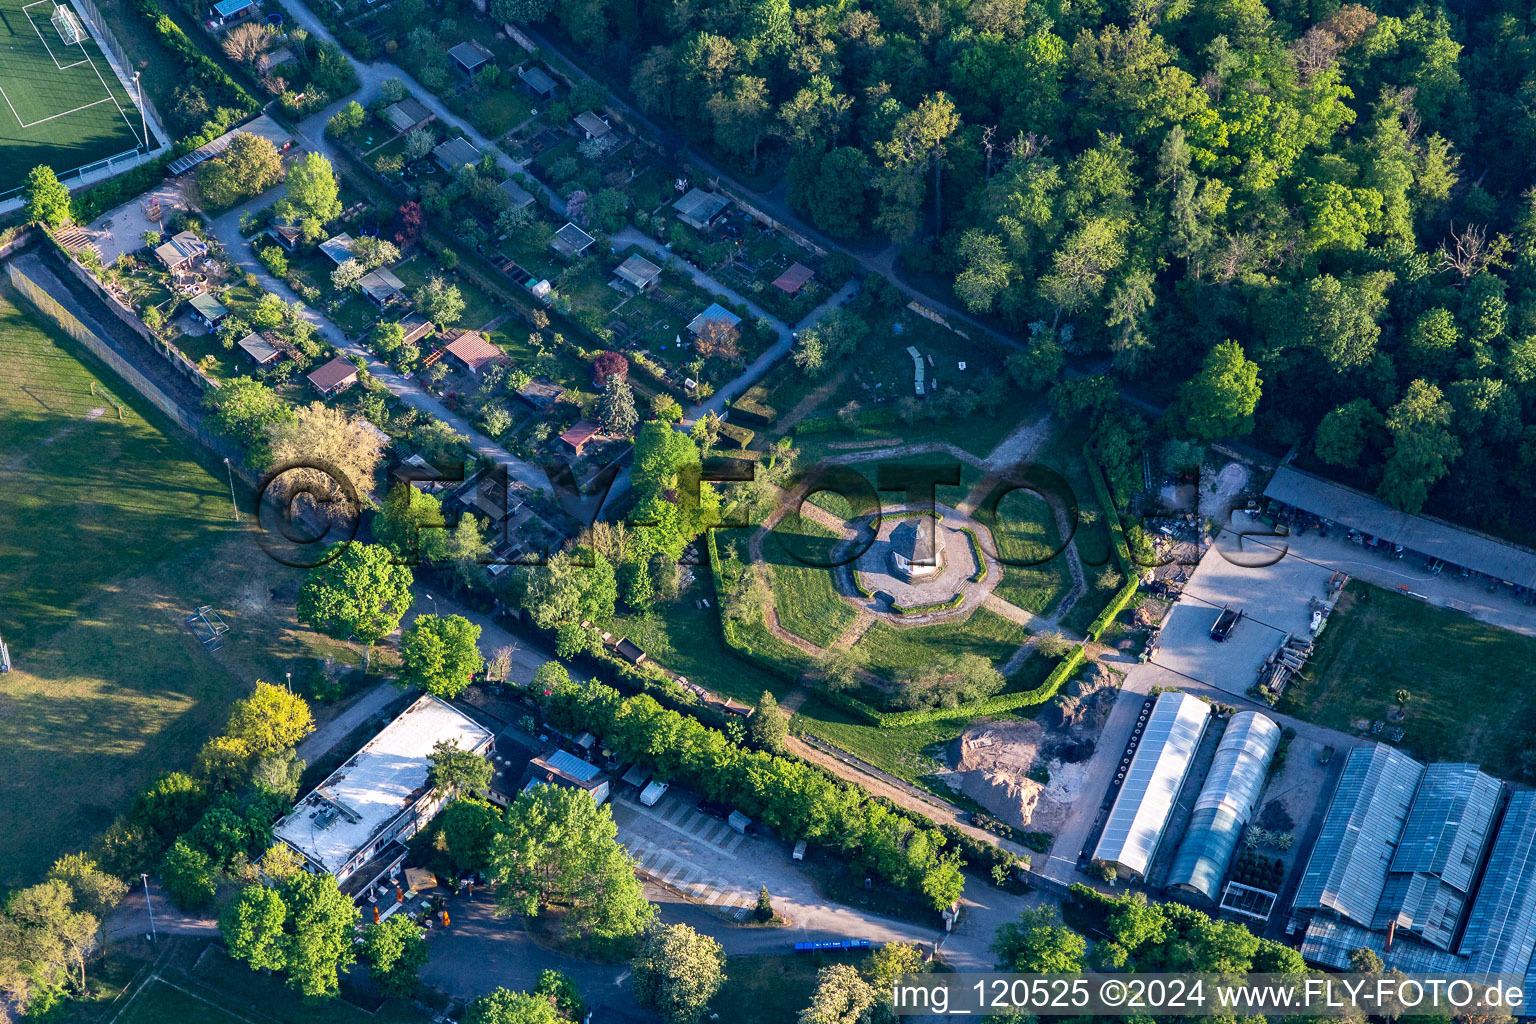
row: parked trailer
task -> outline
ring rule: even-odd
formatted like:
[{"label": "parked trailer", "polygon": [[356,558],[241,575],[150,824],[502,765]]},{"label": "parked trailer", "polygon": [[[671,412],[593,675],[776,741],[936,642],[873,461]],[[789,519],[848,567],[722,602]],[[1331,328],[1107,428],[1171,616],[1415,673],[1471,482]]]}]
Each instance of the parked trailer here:
[{"label": "parked trailer", "polygon": [[1219,642],[1224,642],[1230,635],[1235,626],[1242,620],[1244,612],[1233,609],[1229,606],[1224,606],[1210,632],[1210,639]]},{"label": "parked trailer", "polygon": [[862,950],[869,949],[871,945],[869,939],[846,939],[844,940],[810,941],[797,941],[794,945],[794,952],[809,952],[855,950]]}]

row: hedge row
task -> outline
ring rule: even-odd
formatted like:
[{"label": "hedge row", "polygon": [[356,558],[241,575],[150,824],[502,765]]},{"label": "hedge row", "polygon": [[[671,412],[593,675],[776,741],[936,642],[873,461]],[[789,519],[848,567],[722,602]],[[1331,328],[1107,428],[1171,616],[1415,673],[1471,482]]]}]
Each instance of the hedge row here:
[{"label": "hedge row", "polygon": [[972,551],[979,569],[972,577],[972,581],[979,583],[986,580],[989,570],[978,536],[973,530],[967,527],[959,528],[966,534],[969,540]]},{"label": "hedge row", "polygon": [[[710,562],[723,641],[729,649],[796,686],[803,682],[802,675],[766,653],[760,654],[738,634],[735,623],[724,613],[724,595],[726,591],[720,569],[721,560],[718,550],[714,530],[705,530],[705,536]],[[768,634],[769,639],[784,646],[796,655],[800,655],[799,651]]]},{"label": "hedge row", "polygon": [[1083,460],[1097,496],[1098,502],[1109,528],[1117,560],[1124,577],[1131,579],[1140,576],[1137,568],[1132,562],[1129,548],[1118,513],[1111,497],[1108,486],[1093,450],[1095,441],[1092,437],[1083,447]]},{"label": "hedge row", "polygon": [[748,428],[728,422],[722,422],[719,427],[720,436],[729,439],[738,449],[745,449],[749,447],[755,436],[755,432]]},{"label": "hedge row", "polygon": [[760,428],[769,426],[778,416],[777,410],[766,403],[767,391],[760,386],[754,386],[746,391],[731,403],[732,415]]},{"label": "hedge row", "polygon": [[889,513],[881,513],[881,519],[882,523],[894,522],[924,516],[929,516],[937,520],[943,520],[942,514],[935,510],[906,510]]},{"label": "hedge row", "polygon": [[1097,641],[1113,621],[1129,604],[1135,597],[1139,588],[1139,580],[1135,576],[1126,582],[1088,627],[1086,633],[1089,639]]},{"label": "hedge row", "polygon": [[856,568],[851,570],[851,574],[854,588],[859,594],[866,599],[872,598],[873,594],[864,584],[862,580],[861,575]]},{"label": "hedge row", "polygon": [[71,205],[71,218],[81,224],[90,223],[107,211],[125,203],[158,184],[165,178],[167,165],[173,158],[169,155],[153,162],[139,166],[84,190],[73,197]]},{"label": "hedge row", "polygon": [[949,599],[945,601],[916,606],[904,606],[892,601],[892,610],[903,616],[947,610],[957,607],[964,599],[964,592],[958,592]]},{"label": "hedge row", "polygon": [[227,74],[220,65],[200,50],[179,26],[164,11],[157,0],[132,0],[133,6],[142,18],[152,24],[162,43],[182,58],[186,66],[186,73],[176,76],[184,82],[196,85],[203,90],[215,114],[199,133],[176,142],[174,148],[177,152],[184,153],[203,145],[229,130],[230,125],[221,121],[219,107],[234,108],[242,115],[255,114],[262,105],[241,85]]},{"label": "hedge row", "polygon": [[839,692],[821,691],[823,696],[836,706],[878,728],[896,728],[929,723],[999,715],[1041,705],[1052,699],[1085,661],[1084,649],[1080,646],[1074,648],[1038,687],[1031,690],[1008,693],[955,707],[895,712],[883,712],[858,699]]}]

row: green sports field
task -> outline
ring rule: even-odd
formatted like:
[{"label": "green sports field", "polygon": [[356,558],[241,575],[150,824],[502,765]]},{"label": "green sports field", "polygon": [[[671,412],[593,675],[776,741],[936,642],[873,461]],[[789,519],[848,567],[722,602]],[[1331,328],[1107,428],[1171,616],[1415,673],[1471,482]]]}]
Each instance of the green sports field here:
[{"label": "green sports field", "polygon": [[[161,771],[190,768],[194,752],[224,725],[231,701],[248,694],[254,680],[306,680],[324,657],[344,658],[340,646],[298,626],[291,599],[303,574],[263,556],[248,520],[233,522],[226,474],[199,463],[201,452],[176,436],[157,412],[72,342],[17,306],[18,298],[0,275],[0,629],[15,664],[0,682],[0,888],[36,882],[57,856],[84,848]],[[213,605],[231,628],[221,651],[205,651],[184,623],[190,610]]]},{"label": "green sports field", "polygon": [[27,172],[36,164],[47,164],[61,174],[133,149],[140,143],[141,121],[138,111],[94,40],[87,34],[81,43],[67,44],[51,20],[55,0],[0,0],[0,198],[20,187]]}]

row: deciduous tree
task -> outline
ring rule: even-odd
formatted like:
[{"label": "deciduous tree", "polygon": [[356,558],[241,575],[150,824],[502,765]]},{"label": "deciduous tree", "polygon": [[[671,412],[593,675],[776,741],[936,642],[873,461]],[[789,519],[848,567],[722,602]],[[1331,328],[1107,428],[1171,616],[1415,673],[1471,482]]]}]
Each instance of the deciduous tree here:
[{"label": "deciduous tree", "polygon": [[60,182],[52,168],[45,165],[37,165],[32,168],[27,177],[24,191],[25,201],[25,214],[29,222],[42,224],[56,228],[68,223],[71,218],[71,200],[68,188]]},{"label": "deciduous tree", "polygon": [[497,904],[504,910],[534,916],[551,903],[566,907],[565,927],[571,933],[609,941],[639,934],[654,920],[655,909],[646,899],[627,852],[617,842],[617,829],[608,805],[597,805],[585,790],[540,785],[522,794],[506,809],[502,829],[491,843],[491,873],[497,887]]},{"label": "deciduous tree", "polygon": [[477,646],[482,627],[459,615],[439,616],[435,615],[419,615],[405,631],[401,640],[402,667],[405,679],[431,694],[450,699],[456,697],[469,685],[474,674],[482,670],[485,662]]},{"label": "deciduous tree", "polygon": [[642,1005],[655,1011],[670,1024],[694,1024],[702,1018],[709,1003],[724,982],[725,959],[721,945],[711,937],[699,934],[687,925],[673,925],[658,930],[647,938],[631,965],[636,1000]]},{"label": "deciduous tree", "polygon": [[338,638],[353,637],[370,647],[396,628],[412,600],[410,588],[413,577],[408,567],[396,564],[388,550],[379,545],[348,543],[337,557],[311,569],[301,587],[298,599],[298,614],[301,619]]}]

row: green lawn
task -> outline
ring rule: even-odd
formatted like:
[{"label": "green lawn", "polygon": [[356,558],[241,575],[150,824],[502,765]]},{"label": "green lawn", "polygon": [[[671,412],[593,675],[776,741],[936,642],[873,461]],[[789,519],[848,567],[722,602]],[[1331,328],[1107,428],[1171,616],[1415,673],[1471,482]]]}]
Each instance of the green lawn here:
[{"label": "green lawn", "polygon": [[730,957],[725,965],[726,983],[710,1004],[710,1009],[719,1020],[733,1024],[793,1024],[810,1001],[816,986],[816,976],[821,968],[837,962],[845,962],[859,966],[866,957],[856,954],[792,954]]},{"label": "green lawn", "polygon": [[1055,520],[1046,501],[1037,494],[1016,489],[1004,495],[997,503],[994,516],[982,517],[990,530],[1000,558],[1017,562],[1045,559],[1034,565],[1003,565],[1001,580],[994,591],[998,597],[1016,606],[1038,614],[1046,614],[1070,590],[1072,578]]},{"label": "green lawn", "polygon": [[[295,586],[301,574],[265,558],[248,526],[232,522],[226,478],[205,469],[151,408],[95,361],[18,310],[8,288],[0,290],[0,494],[0,629],[11,651],[15,670],[0,678],[0,749],[7,751],[0,792],[0,886],[33,881],[58,855],[83,848],[159,772],[189,766],[196,748],[223,725],[231,701],[246,694],[255,678],[307,680],[319,657],[314,635],[294,628],[291,603],[271,600],[271,589]],[[231,628],[223,650],[210,655],[184,625],[187,614],[203,603],[217,608]]]},{"label": "green lawn", "polygon": [[931,722],[897,728],[881,728],[861,722],[814,694],[801,707],[794,721],[795,728],[824,740],[893,775],[919,785],[943,768],[937,757],[944,745],[954,740],[968,726],[966,721]]},{"label": "green lawn", "polygon": [[1424,760],[1477,762],[1496,777],[1521,778],[1521,751],[1532,747],[1536,720],[1536,692],[1523,683],[1536,659],[1536,639],[1494,627],[1461,613],[1352,580],[1327,625],[1306,674],[1309,681],[1291,685],[1281,702],[1281,711],[1349,732],[1357,721],[1389,721],[1398,688],[1409,690],[1402,749]]},{"label": "green lawn", "polygon": [[[910,478],[938,474],[948,479],[958,479],[958,485],[941,483],[934,486],[934,500],[940,504],[954,506],[965,498],[971,489],[983,476],[982,470],[968,462],[940,453],[923,453],[880,459],[874,459],[845,463],[834,471],[839,474],[851,472],[869,481],[870,491],[860,495],[844,495],[832,490],[819,490],[810,496],[810,503],[844,519],[874,511],[873,507],[861,504],[855,509],[850,504],[849,497],[868,498],[872,491],[881,508],[889,510],[907,503],[907,496],[903,490],[879,490],[884,475],[887,482],[903,482]],[[808,469],[814,462],[803,452],[797,464]],[[836,458],[838,454],[834,452],[826,457]],[[829,484],[836,477],[828,476]]]},{"label": "green lawn", "polygon": [[[89,999],[65,1002],[50,1019],[65,1024],[298,1024],[426,1024],[434,1015],[406,1000],[387,999],[373,1012],[342,997],[307,999],[294,992],[280,977],[253,972],[203,937],[162,935],[157,949],[114,945],[103,960],[90,966],[95,991]],[[157,953],[153,975],[145,979],[142,972]],[[342,981],[344,995],[349,993],[347,978]]]},{"label": "green lawn", "polygon": [[132,999],[124,1013],[116,1019],[116,1024],[164,1024],[171,1021],[199,1021],[205,1024],[237,1024],[248,1019],[227,1012],[204,997],[200,997],[160,979],[155,979],[143,987]]},{"label": "green lawn", "polygon": [[877,621],[855,645],[855,649],[865,655],[870,670],[888,679],[923,668],[938,654],[978,654],[999,668],[1027,640],[1028,632],[1024,627],[983,608],[977,608],[966,620],[912,628],[899,628]]},{"label": "green lawn", "polygon": [[465,273],[442,273],[421,255],[409,258],[390,269],[405,283],[407,294],[413,294],[417,289],[425,284],[429,276],[436,274],[444,278],[447,283],[457,285],[464,301],[464,312],[457,326],[476,331],[505,312],[495,300]]},{"label": "green lawn", "polygon": [[694,603],[702,597],[717,605],[708,566],[692,567],[701,580],[674,603],[659,606],[646,615],[619,614],[601,626],[617,636],[626,636],[646,650],[653,662],[682,675],[716,693],[751,703],[766,689],[781,697],[793,687],[789,680],[731,652],[722,638],[718,607],[699,609]]},{"label": "green lawn", "polygon": [[772,580],[774,602],[780,625],[791,632],[821,647],[829,647],[844,631],[857,615],[856,610],[836,594],[832,569],[806,564],[805,560],[829,562],[838,537],[832,531],[808,518],[800,517],[794,527],[783,521],[764,542],[763,552]]}]

